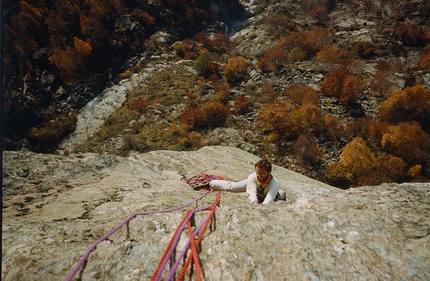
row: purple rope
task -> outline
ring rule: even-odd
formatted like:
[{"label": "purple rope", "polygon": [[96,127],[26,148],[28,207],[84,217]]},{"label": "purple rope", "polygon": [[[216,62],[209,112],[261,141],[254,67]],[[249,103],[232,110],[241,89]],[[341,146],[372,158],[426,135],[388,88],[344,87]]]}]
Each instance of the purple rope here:
[{"label": "purple rope", "polygon": [[182,229],[182,231],[178,231],[172,240],[173,242],[171,246],[166,254],[165,258],[160,266],[160,269],[157,274],[153,280],[158,281],[160,278],[163,271],[167,264],[169,259],[177,245],[178,242],[181,234],[189,220],[191,219],[195,212],[204,210],[212,206],[212,204],[205,207],[198,208],[192,210],[183,222],[178,228],[178,229]]},{"label": "purple rope", "polygon": [[[173,279],[173,275],[174,275],[181,261],[181,260],[188,250],[190,246],[191,242],[191,241],[188,237],[188,239],[183,249],[180,254],[179,254],[168,275],[165,279],[165,281],[168,281]],[[198,235],[200,231],[204,225],[211,216],[211,215],[210,211],[209,213],[194,230],[193,233],[194,236]]]},{"label": "purple rope", "polygon": [[98,244],[105,240],[117,231],[127,223],[131,220],[137,216],[161,213],[165,213],[174,211],[187,207],[191,205],[195,202],[201,199],[207,195],[210,191],[208,191],[199,197],[193,200],[193,201],[182,206],[164,210],[156,211],[142,212],[138,212],[134,213],[105,235],[98,240],[93,244],[90,247],[78,263],[74,268],[67,278],[66,281],[71,281],[74,276],[80,268],[88,258],[91,253],[91,252],[95,250]]}]

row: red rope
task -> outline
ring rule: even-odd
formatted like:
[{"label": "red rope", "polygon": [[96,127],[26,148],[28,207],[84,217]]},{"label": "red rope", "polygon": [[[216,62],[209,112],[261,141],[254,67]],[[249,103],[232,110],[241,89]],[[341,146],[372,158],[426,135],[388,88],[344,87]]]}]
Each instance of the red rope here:
[{"label": "red rope", "polygon": [[163,267],[163,264],[166,259],[168,254],[174,243],[176,237],[179,237],[180,233],[182,230],[180,226],[184,224],[191,218],[192,210],[188,210],[185,217],[184,217],[179,226],[176,230],[165,251],[151,279],[151,281],[158,280],[161,273],[160,271]]},{"label": "red rope", "polygon": [[196,277],[198,281],[202,281],[202,274],[201,270],[200,265],[198,254],[196,244],[190,222],[188,222],[187,227],[188,225],[188,230],[190,239],[190,243],[192,252],[192,256],[194,261],[194,265],[196,269]]},{"label": "red rope", "polygon": [[[205,224],[201,232],[200,233],[198,238],[196,242],[196,246],[197,248],[200,244],[203,238],[205,232],[210,223],[220,201],[220,198],[221,192],[218,192],[216,198],[214,202],[211,206],[211,211],[210,215]],[[182,268],[182,269],[177,279],[177,281],[181,281],[184,279],[186,271],[188,268],[190,264],[193,257],[191,255],[189,256],[188,256],[186,261]]]},{"label": "red rope", "polygon": [[95,242],[87,251],[82,257],[78,263],[73,269],[72,271],[66,279],[66,281],[70,281],[85,262],[88,258],[92,251],[96,249],[97,245],[108,238],[126,224],[130,221],[137,216],[154,214],[159,213],[164,213],[171,212],[190,206],[190,205],[206,196],[208,192],[205,192],[203,195],[184,205],[170,209],[157,211],[141,212],[134,213],[112,230],[108,233]]},{"label": "red rope", "polygon": [[[196,242],[196,246],[197,248],[200,244],[203,238],[203,236],[206,230],[209,225],[216,210],[216,208],[213,208],[211,211],[210,215],[202,229]],[[188,256],[186,261],[182,268],[182,269],[177,279],[177,281],[182,281],[184,278],[186,271],[188,268],[191,262],[192,258],[192,256]]]}]

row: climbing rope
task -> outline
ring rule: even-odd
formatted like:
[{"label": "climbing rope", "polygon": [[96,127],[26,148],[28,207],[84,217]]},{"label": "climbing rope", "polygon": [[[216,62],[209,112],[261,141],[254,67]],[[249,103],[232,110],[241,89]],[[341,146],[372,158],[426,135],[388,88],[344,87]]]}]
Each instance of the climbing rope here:
[{"label": "climbing rope", "polygon": [[[187,207],[200,200],[204,197],[213,190],[209,190],[204,192],[204,194],[190,202],[184,205],[170,209],[156,211],[142,212],[135,212],[109,232],[94,243],[90,247],[82,257],[78,263],[73,269],[72,271],[66,279],[66,281],[70,281],[86,261],[93,250],[94,251],[97,247],[97,245],[108,238],[126,224],[130,221],[137,216],[149,215],[154,214],[160,213],[164,213],[176,211]],[[190,219],[195,212],[190,212]],[[193,209],[196,210],[204,209],[203,207],[199,209]]]},{"label": "climbing rope", "polygon": [[[198,226],[195,231],[192,231],[190,221],[193,217],[195,213],[203,211],[212,211],[208,217],[202,222],[202,226],[207,223],[212,219],[214,211],[219,204],[221,191],[217,191],[216,198],[212,204],[208,206],[194,209],[188,210],[185,216],[177,228],[166,249],[150,281],[156,281],[160,280],[162,274],[168,262],[178,243],[180,236],[182,232],[189,223],[190,227],[188,229],[190,238],[188,240],[184,249],[188,250],[191,244],[192,254],[190,257],[194,258],[194,264],[196,268],[196,272],[198,280],[202,280],[200,267],[198,259],[197,247],[198,245],[194,239],[194,235],[200,231]],[[165,280],[171,280],[174,274],[179,263],[175,262],[169,273],[169,274]],[[189,265],[189,262],[184,265],[182,270],[184,275]],[[186,253],[181,253],[179,260],[184,254]],[[203,236],[204,232],[199,235]],[[207,226],[203,228],[206,230]],[[201,240],[200,236],[199,238],[200,242]]]}]

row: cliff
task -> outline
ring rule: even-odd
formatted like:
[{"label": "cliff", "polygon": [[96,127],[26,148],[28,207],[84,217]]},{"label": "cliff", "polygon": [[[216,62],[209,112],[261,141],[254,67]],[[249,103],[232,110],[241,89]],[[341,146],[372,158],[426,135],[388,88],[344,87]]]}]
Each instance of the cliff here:
[{"label": "cliff", "polygon": [[[202,241],[199,256],[205,280],[430,280],[429,267],[430,200],[428,183],[389,184],[341,190],[275,165],[273,172],[287,194],[287,199],[268,206],[251,207],[244,193],[223,193],[214,218]],[[92,244],[130,215],[137,212],[167,209],[183,205],[202,195],[201,191],[193,191],[185,182],[185,178],[201,172],[223,175],[239,180],[251,173],[257,157],[239,149],[231,147],[210,146],[192,152],[154,151],[147,153],[132,153],[127,157],[88,153],[65,156],[40,154],[29,152],[3,152],[2,223],[2,280],[64,280]],[[137,217],[98,246],[91,254],[87,263],[75,276],[85,280],[149,280],[174,232],[185,213],[185,209],[175,212]],[[204,206],[214,201],[215,193],[210,194],[188,208]],[[186,243],[183,235],[177,251]],[[196,214],[197,224],[201,218]]]}]

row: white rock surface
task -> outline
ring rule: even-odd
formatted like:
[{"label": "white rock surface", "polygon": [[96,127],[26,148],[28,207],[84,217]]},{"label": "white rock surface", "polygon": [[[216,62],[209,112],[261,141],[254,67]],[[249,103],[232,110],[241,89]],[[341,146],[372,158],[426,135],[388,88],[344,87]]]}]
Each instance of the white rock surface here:
[{"label": "white rock surface", "polygon": [[[429,183],[395,184],[340,190],[275,165],[274,173],[287,193],[288,199],[268,206],[251,207],[244,193],[223,193],[216,215],[204,237],[199,255],[205,280],[430,280],[429,261],[430,208]],[[206,147],[194,152],[155,151],[143,154],[135,153],[126,158],[108,155],[84,154],[67,156],[36,154],[28,152],[3,152],[2,280],[65,280],[81,257],[93,243],[135,212],[165,209],[180,206],[202,195],[185,184],[184,175],[190,176],[201,172],[225,175],[239,180],[251,173],[258,157],[233,147]],[[185,214],[184,210],[171,213],[135,217],[131,222],[98,246],[91,254],[87,264],[76,276],[77,280],[125,280],[149,280],[177,226]],[[210,194],[189,208],[206,206],[214,200],[214,194]],[[182,237],[177,250],[178,255],[186,240]],[[204,217],[200,214],[195,216],[196,224]]]}]

